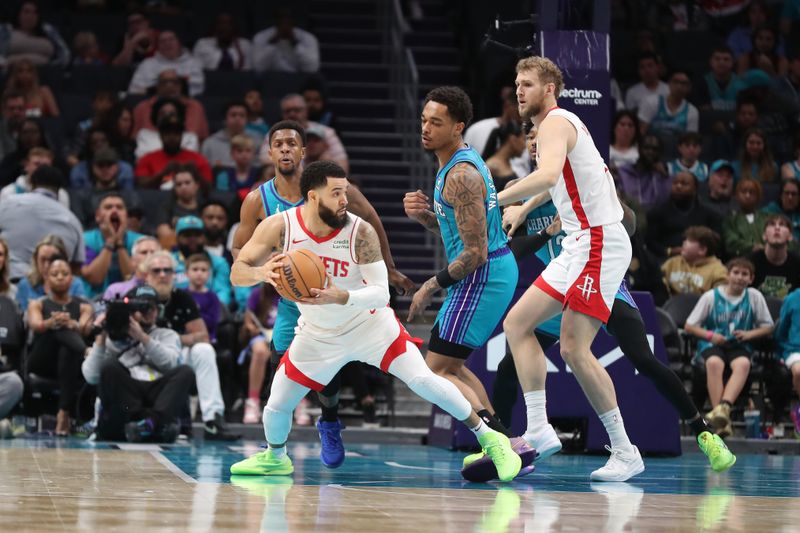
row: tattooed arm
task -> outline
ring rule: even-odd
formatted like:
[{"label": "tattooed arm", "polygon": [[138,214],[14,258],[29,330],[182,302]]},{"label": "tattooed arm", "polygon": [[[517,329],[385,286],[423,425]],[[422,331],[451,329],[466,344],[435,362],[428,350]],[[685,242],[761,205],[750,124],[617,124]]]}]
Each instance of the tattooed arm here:
[{"label": "tattooed arm", "polygon": [[[487,261],[488,253],[487,223],[484,203],[486,192],[482,176],[473,165],[465,163],[461,163],[454,166],[448,174],[443,193],[445,200],[454,207],[456,223],[463,245],[463,252],[448,265],[447,269],[450,279],[457,281],[463,279],[473,272]],[[428,306],[434,293],[442,288],[435,275],[425,282],[415,295],[410,306],[408,320],[412,320]]]},{"label": "tattooed arm", "polygon": [[[285,224],[282,214],[275,214],[260,222],[256,228],[252,236],[241,249],[231,269],[231,283],[235,286],[251,286],[263,281],[275,285],[274,281],[278,276],[274,271],[282,262],[285,236]],[[274,255],[277,251],[279,255]]]},{"label": "tattooed arm", "polygon": [[354,244],[355,256],[360,273],[365,283],[364,287],[354,290],[343,290],[336,286],[332,277],[328,273],[326,286],[323,290],[311,289],[313,297],[303,299],[304,303],[313,305],[330,304],[335,304],[362,309],[378,309],[386,306],[389,302],[388,273],[386,266],[381,254],[380,240],[374,226],[363,220],[359,225]]}]

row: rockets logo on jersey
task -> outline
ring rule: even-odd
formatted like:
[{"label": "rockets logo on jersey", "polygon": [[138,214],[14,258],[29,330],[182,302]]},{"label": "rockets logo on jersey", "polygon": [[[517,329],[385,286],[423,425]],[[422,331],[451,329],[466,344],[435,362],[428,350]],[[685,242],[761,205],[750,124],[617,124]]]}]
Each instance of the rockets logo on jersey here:
[{"label": "rockets logo on jersey", "polygon": [[349,271],[350,265],[348,261],[322,256],[320,258],[324,264],[327,272],[333,277],[346,277]]}]

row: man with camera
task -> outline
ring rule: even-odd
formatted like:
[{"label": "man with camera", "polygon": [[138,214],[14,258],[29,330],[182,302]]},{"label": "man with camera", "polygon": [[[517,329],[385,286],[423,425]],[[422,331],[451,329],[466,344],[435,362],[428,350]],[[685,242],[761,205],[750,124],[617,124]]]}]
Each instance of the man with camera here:
[{"label": "man with camera", "polygon": [[173,443],[178,435],[177,417],[181,408],[186,405],[188,394],[194,378],[192,370],[188,366],[179,364],[181,345],[179,335],[171,329],[155,327],[159,311],[157,292],[151,286],[143,285],[130,291],[124,299],[109,301],[101,332],[97,335],[89,355],[83,362],[82,371],[87,383],[96,384],[102,407],[97,429],[98,438],[105,440],[126,440],[130,442],[151,441]]},{"label": "man with camera", "polygon": [[176,261],[170,253],[165,251],[157,251],[145,260],[146,282],[157,291],[161,310],[157,323],[161,326],[175,330],[179,335],[182,346],[181,361],[190,366],[195,373],[198,397],[204,426],[204,438],[210,440],[237,440],[239,436],[228,432],[224,419],[225,404],[222,396],[216,352],[209,339],[209,333],[192,296],[186,290],[175,288]]}]

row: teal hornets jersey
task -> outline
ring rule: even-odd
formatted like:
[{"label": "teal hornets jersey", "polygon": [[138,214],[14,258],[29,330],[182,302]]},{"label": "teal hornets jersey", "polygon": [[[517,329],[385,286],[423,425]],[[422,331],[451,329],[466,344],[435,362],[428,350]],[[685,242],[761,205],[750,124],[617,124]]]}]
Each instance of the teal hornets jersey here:
[{"label": "teal hornets jersey", "polygon": [[[528,214],[526,221],[526,227],[528,235],[532,235],[543,230],[551,225],[557,213],[556,207],[551,200],[536,208]],[[546,266],[548,264],[560,254],[562,249],[561,243],[566,234],[563,230],[562,232],[550,239],[547,244],[534,253]]]},{"label": "teal hornets jersey", "polygon": [[274,185],[275,177],[262,184],[259,188],[265,213],[265,218],[275,214],[300,205],[304,204],[304,199],[301,198],[298,202],[292,203],[286,200],[279,195]]},{"label": "teal hornets jersey", "polygon": [[[719,334],[726,338],[729,344],[736,344],[751,353],[752,349],[749,343],[743,343],[736,341],[733,332],[737,330],[750,330],[754,328],[755,319],[749,296],[749,290],[746,289],[741,300],[735,304],[730,303],[720,292],[720,287],[713,289],[714,299],[713,305],[701,327]],[[697,345],[697,357],[714,344],[705,339],[700,339]]]},{"label": "teal hornets jersey", "polygon": [[[277,352],[283,352],[287,350],[294,336],[294,329],[300,314],[299,310],[294,302],[280,298],[277,310],[277,316],[273,331],[273,343]],[[279,195],[274,185],[275,177],[260,186],[259,189],[266,218],[272,215],[303,204],[305,200],[301,198],[297,203],[291,203]]]},{"label": "teal hornets jersey", "polygon": [[502,228],[502,219],[497,199],[497,194],[490,171],[478,153],[470,146],[456,151],[451,158],[438,172],[436,178],[434,196],[434,209],[439,226],[448,261],[451,262],[463,252],[463,243],[458,232],[454,210],[452,206],[444,199],[443,192],[447,174],[454,165],[464,162],[471,164],[479,171],[483,179],[487,194],[484,201],[487,222],[488,254],[507,246],[507,238]]},{"label": "teal hornets jersey", "polygon": [[[526,228],[529,235],[537,233],[550,225],[557,214],[557,210],[552,201],[549,201],[539,206],[529,213],[526,220]],[[566,234],[562,231],[548,241],[546,245],[537,250],[535,254],[542,262],[546,266],[560,254],[562,249],[561,242]],[[556,338],[560,336],[561,315],[549,319],[540,325],[537,330]]]}]

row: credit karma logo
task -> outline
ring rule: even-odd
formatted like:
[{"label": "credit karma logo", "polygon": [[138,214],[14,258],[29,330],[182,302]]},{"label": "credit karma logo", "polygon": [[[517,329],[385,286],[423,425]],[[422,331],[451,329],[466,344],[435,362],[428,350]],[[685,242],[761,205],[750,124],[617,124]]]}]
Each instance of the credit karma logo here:
[{"label": "credit karma logo", "polygon": [[576,105],[582,105],[595,106],[599,105],[599,100],[603,98],[603,94],[599,91],[591,89],[565,88],[560,93],[559,97],[572,99],[573,103]]}]

